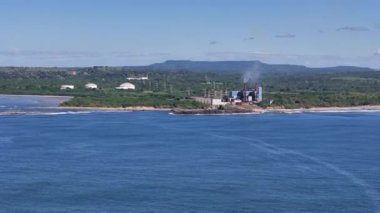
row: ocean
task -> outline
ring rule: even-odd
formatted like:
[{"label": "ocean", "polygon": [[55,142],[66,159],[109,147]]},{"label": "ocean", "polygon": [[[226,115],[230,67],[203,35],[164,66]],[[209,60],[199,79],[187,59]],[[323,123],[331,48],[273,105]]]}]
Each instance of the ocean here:
[{"label": "ocean", "polygon": [[[302,113],[289,114],[271,113],[244,115],[219,115],[215,116],[173,115],[167,112],[73,112],[48,110],[45,114],[0,115],[0,212],[7,212],[289,212],[380,212],[380,112],[354,112]],[[51,102],[32,101],[28,98],[10,98],[0,97],[0,111],[29,109],[41,104],[55,105]]]}]

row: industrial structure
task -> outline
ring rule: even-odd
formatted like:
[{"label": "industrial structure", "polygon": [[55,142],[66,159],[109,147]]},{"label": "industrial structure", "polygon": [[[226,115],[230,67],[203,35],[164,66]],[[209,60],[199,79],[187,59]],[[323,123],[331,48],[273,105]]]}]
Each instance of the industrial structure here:
[{"label": "industrial structure", "polygon": [[235,90],[227,92],[220,91],[218,92],[214,90],[210,92],[205,90],[205,94],[204,97],[193,97],[193,99],[204,104],[214,106],[237,105],[252,105],[261,103],[263,100],[263,89],[261,86],[257,85],[252,88],[248,88],[247,84],[244,84],[243,88],[240,90]]},{"label": "industrial structure", "polygon": [[245,103],[256,104],[262,102],[263,98],[263,90],[261,86],[256,85],[254,89],[249,89],[247,86],[247,84],[244,84],[243,89],[239,91],[230,91],[227,100],[224,100],[232,103],[237,103],[235,104]]},{"label": "industrial structure", "polygon": [[85,85],[85,88],[88,89],[96,89],[99,87],[95,84],[93,83],[89,83]]},{"label": "industrial structure", "polygon": [[135,85],[127,82],[122,84],[118,87],[116,87],[116,89],[121,90],[135,90]]},{"label": "industrial structure", "polygon": [[247,84],[244,84],[244,86],[242,90],[238,91],[230,91],[228,98],[228,102],[235,103],[258,103],[262,102],[263,98],[263,91],[261,86],[256,85],[254,89],[249,89],[247,88]]},{"label": "industrial structure", "polygon": [[144,76],[146,77],[128,77],[127,80],[149,80],[148,76]]}]

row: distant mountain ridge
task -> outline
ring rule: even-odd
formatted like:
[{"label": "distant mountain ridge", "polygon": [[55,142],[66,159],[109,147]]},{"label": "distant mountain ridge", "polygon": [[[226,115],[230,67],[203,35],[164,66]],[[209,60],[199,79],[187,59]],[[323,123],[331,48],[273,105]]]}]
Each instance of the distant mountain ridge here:
[{"label": "distant mountain ridge", "polygon": [[351,72],[371,72],[376,71],[380,72],[380,69],[373,69],[364,67],[348,66],[325,67],[321,68],[313,68],[301,65],[283,64],[267,64],[257,60],[247,61],[202,61],[180,60],[168,60],[161,63],[156,63],[148,65],[132,66],[104,66],[82,67],[36,67],[14,66],[0,66],[0,71],[53,71],[64,71],[83,70],[94,69],[94,70],[106,68],[118,70],[122,69],[141,71],[180,71],[203,72],[232,73],[243,73],[249,71],[255,71],[265,73],[303,73],[307,72],[324,73]]},{"label": "distant mountain ridge", "polygon": [[209,72],[232,73],[242,73],[248,71],[273,72],[287,72],[291,73],[296,72],[353,72],[374,71],[377,71],[369,68],[350,66],[343,66],[320,68],[312,68],[301,65],[281,64],[268,64],[258,61],[201,61],[179,60],[169,60],[161,63],[157,63],[146,66],[140,66],[140,68],[147,68],[156,70],[173,71],[177,71],[182,70],[186,71],[203,72]]}]

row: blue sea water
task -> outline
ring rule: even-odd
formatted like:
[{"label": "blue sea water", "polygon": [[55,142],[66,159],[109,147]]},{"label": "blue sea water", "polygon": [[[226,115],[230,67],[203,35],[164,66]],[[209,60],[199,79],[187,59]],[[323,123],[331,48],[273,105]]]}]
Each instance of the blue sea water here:
[{"label": "blue sea water", "polygon": [[7,212],[380,212],[380,113],[319,113],[201,116],[187,116],[171,115],[166,112],[92,112],[84,114],[0,115],[0,212]]}]

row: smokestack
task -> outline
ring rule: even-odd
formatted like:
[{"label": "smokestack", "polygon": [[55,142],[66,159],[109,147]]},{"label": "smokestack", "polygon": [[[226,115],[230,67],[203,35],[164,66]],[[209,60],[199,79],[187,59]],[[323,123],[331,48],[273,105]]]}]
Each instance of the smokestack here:
[{"label": "smokestack", "polygon": [[248,101],[247,92],[246,93],[247,89],[247,83],[244,83],[243,92],[242,90],[243,96],[243,100],[241,101],[246,102]]}]

